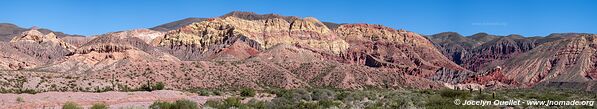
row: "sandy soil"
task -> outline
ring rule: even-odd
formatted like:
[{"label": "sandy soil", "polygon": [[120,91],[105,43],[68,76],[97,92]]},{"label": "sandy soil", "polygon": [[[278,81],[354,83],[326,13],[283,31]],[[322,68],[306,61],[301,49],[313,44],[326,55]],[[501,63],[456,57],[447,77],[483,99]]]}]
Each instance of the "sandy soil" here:
[{"label": "sandy soil", "polygon": [[223,97],[217,96],[201,96],[192,93],[168,90],[159,90],[161,91],[143,92],[105,92],[101,93],[81,92],[47,92],[35,94],[0,94],[0,109],[60,109],[65,102],[74,102],[86,108],[90,107],[95,103],[104,103],[109,105],[112,109],[129,108],[146,108],[155,101],[173,101],[181,99],[186,99],[194,101],[200,105],[211,99],[220,99]]}]

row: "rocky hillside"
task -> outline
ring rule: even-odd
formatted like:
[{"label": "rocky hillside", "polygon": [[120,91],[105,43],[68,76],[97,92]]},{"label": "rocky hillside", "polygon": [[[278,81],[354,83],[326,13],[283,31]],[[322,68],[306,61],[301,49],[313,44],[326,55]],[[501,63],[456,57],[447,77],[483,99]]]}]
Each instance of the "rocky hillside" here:
[{"label": "rocky hillside", "polygon": [[518,35],[498,36],[485,33],[478,33],[471,36],[463,36],[457,33],[451,32],[445,32],[429,36],[428,36],[438,49],[447,57],[454,62],[467,69],[473,71],[477,71],[481,72],[493,69],[493,67],[488,67],[489,64],[496,63],[515,57],[522,53],[526,52],[541,44],[561,39],[565,37],[570,37],[579,35],[581,34],[567,33],[555,33],[545,37],[525,37]]},{"label": "rocky hillside", "polygon": [[477,75],[472,75],[465,83],[472,81],[477,81],[474,83],[485,84],[489,81],[496,81],[522,87],[535,87],[547,88],[551,87],[572,89],[595,90],[590,88],[594,82],[594,76],[591,76],[595,66],[593,62],[593,45],[595,34],[575,33],[557,33],[551,34],[545,37],[523,37],[518,35],[498,36],[481,33],[466,37],[450,32],[428,36],[442,53],[453,61],[460,64],[464,68],[477,72]]},{"label": "rocky hillside", "polygon": [[581,36],[567,37],[563,39],[545,43],[528,52],[507,60],[502,63],[496,64],[502,66],[508,77],[520,82],[527,86],[532,86],[541,82],[577,82],[581,83],[596,80],[595,72],[597,67],[595,63],[597,59],[595,54],[597,49],[597,35],[579,35]]},{"label": "rocky hillside", "polygon": [[17,70],[36,67],[45,64],[50,63],[57,59],[61,58],[66,55],[74,51],[77,47],[58,39],[54,33],[43,34],[36,29],[31,29],[14,36],[10,42],[1,42],[0,47],[2,50],[0,60],[2,60],[0,63],[0,68],[3,69]]},{"label": "rocky hillside", "polygon": [[193,23],[184,27],[168,32],[162,37],[158,37],[153,41],[153,45],[165,48],[172,54],[184,60],[202,60],[201,54],[208,54],[217,50],[219,45],[226,45],[235,41],[233,39],[243,40],[256,49],[267,49],[278,44],[291,44],[302,45],[318,49],[330,53],[338,54],[346,49],[348,45],[345,41],[341,39],[334,33],[315,18],[296,19],[295,21],[289,22],[280,18],[276,18],[261,20],[247,20],[231,16],[231,17],[209,19],[208,21]]},{"label": "rocky hillside", "polygon": [[441,52],[449,59],[458,64],[462,65],[467,57],[465,56],[470,56],[471,54],[471,50],[476,47],[477,47],[488,40],[494,40],[489,37],[485,37],[488,35],[482,35],[481,33],[474,35],[470,37],[465,37],[457,33],[453,32],[444,32],[442,33],[436,34],[429,36],[430,39]]},{"label": "rocky hillside", "polygon": [[[449,74],[472,73],[454,63],[442,55],[428,39],[416,33],[403,30],[397,30],[379,25],[363,24],[346,24],[324,23],[313,17],[303,18],[273,14],[257,14],[249,12],[233,12],[219,17],[202,19],[187,19],[166,24],[150,29],[139,29],[108,33],[84,38],[70,37],[57,37],[52,33],[45,34],[36,30],[24,31],[17,35],[13,35],[13,41],[3,42],[2,46],[13,47],[9,49],[4,49],[1,74],[5,77],[2,82],[4,91],[18,91],[24,88],[39,91],[87,91],[110,90],[131,90],[153,82],[164,82],[169,89],[206,88],[231,88],[246,87],[259,89],[275,87],[282,88],[332,87],[346,89],[385,88],[441,88],[443,82],[457,83],[466,81],[466,77],[431,79],[437,74],[451,73]],[[20,49],[22,45],[44,46],[35,51]],[[9,57],[16,54],[21,57]]]},{"label": "rocky hillside", "polygon": [[[16,92],[25,90],[42,91],[80,91],[133,90],[159,82],[166,84],[166,88],[180,90],[194,88],[238,88],[243,87],[259,89],[272,88],[303,88],[326,87],[345,89],[388,88],[415,88],[420,89],[488,87],[493,88],[528,86],[534,86],[547,81],[569,81],[582,82],[591,81],[597,78],[594,67],[594,35],[586,34],[553,34],[547,37],[523,37],[518,35],[500,36],[481,33],[466,37],[454,32],[442,33],[426,37],[410,31],[371,24],[346,24],[326,23],[312,17],[285,16],[274,14],[258,14],[250,12],[232,12],[222,16],[211,18],[191,18],[165,24],[149,29],[138,29],[113,32],[89,37],[61,36],[54,32],[44,32],[40,29],[21,30],[17,27],[7,26],[3,34],[10,35],[10,41],[0,42],[1,51],[0,56],[0,85],[1,92]],[[569,74],[562,71],[574,71]],[[554,55],[546,54],[554,51]]]}]

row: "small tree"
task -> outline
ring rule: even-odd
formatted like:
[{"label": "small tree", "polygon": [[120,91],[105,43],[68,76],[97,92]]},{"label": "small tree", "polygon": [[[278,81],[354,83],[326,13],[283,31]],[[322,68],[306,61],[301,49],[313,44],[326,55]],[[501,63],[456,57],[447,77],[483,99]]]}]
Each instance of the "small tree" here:
[{"label": "small tree", "polygon": [[163,90],[165,86],[163,82],[158,82],[157,85],[156,83],[152,89],[155,90]]}]

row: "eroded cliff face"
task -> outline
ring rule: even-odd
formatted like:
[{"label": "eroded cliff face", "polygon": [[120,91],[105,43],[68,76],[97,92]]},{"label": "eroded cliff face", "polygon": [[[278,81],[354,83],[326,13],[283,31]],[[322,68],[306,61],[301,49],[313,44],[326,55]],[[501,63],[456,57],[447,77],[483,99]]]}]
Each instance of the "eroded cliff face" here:
[{"label": "eroded cliff face", "polygon": [[595,44],[597,44],[596,35],[580,35],[582,36],[569,37],[559,40],[543,44],[530,51],[508,60],[498,65],[502,65],[508,78],[512,78],[518,82],[528,86],[532,86],[540,82],[585,82],[593,80],[592,73],[595,69],[595,57],[596,49]]},{"label": "eroded cliff face", "polygon": [[74,51],[77,48],[57,38],[55,34],[50,32],[50,33],[44,35],[43,33],[35,29],[25,31],[19,34],[14,36],[10,42],[4,42],[0,44],[0,48],[2,48],[2,52],[0,52],[0,69],[11,70],[19,70],[37,67],[45,64],[50,63],[55,60],[59,59],[68,54]]},{"label": "eroded cliff face", "polygon": [[516,57],[523,53],[527,52],[535,48],[539,44],[535,40],[523,38],[514,38],[507,36],[501,37],[491,41],[487,42],[480,46],[470,50],[470,55],[465,58],[462,66],[473,71],[481,71],[490,70],[493,68],[487,67],[491,64],[498,63],[501,61]]},{"label": "eroded cliff face", "polygon": [[[38,65],[44,63],[40,61],[35,57],[34,57],[22,52],[22,50],[16,49],[18,45],[19,46],[23,46],[21,45],[13,44],[5,42],[0,42],[0,47],[3,49],[0,49],[0,69],[5,70],[19,70],[28,68],[32,68]],[[38,47],[40,46],[36,46],[34,47]]]},{"label": "eroded cliff face", "polygon": [[145,29],[136,29],[132,30],[118,32],[114,32],[95,36],[73,52],[63,57],[62,59],[56,60],[49,64],[48,64],[35,69],[41,71],[58,72],[68,74],[75,74],[92,73],[115,68],[124,65],[130,65],[136,63],[148,63],[152,62],[156,63],[161,62],[170,62],[175,63],[179,61],[177,58],[161,51],[149,44],[152,39],[164,33]]},{"label": "eroded cliff face", "polygon": [[[351,46],[342,56],[346,61],[360,65],[364,65],[372,67],[399,68],[408,69],[411,70],[404,72],[410,75],[414,75],[424,77],[430,77],[436,74],[436,72],[441,72],[445,71],[454,72],[467,71],[467,70],[457,65],[443,56],[433,45],[431,42],[424,37],[415,33],[402,30],[397,30],[379,25],[363,24],[348,24],[340,26],[336,31],[341,38],[345,39]],[[439,70],[443,68],[448,70]]]},{"label": "eroded cliff face", "polygon": [[226,40],[234,38],[243,37],[250,42],[256,42],[250,44],[258,49],[266,49],[279,44],[295,44],[308,46],[313,48],[317,48],[330,53],[337,54],[347,49],[348,45],[344,40],[337,38],[335,34],[319,21],[313,18],[298,19],[290,23],[283,19],[279,18],[260,20],[247,20],[234,17],[227,17],[223,18],[216,18],[205,21],[192,24],[176,30],[170,31],[163,37],[156,38],[153,42],[154,45],[167,47],[173,49],[198,48],[200,53],[204,53],[208,51],[210,46],[233,42]]}]

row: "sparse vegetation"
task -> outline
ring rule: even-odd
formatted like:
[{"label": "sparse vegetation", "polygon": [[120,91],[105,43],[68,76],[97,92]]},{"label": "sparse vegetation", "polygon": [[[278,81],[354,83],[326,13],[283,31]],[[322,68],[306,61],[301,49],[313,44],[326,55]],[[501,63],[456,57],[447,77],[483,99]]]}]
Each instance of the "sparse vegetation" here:
[{"label": "sparse vegetation", "polygon": [[24,99],[21,97],[17,97],[16,100],[18,103],[24,102]]},{"label": "sparse vegetation", "polygon": [[220,109],[238,108],[243,109],[251,108],[258,109],[262,109],[266,108],[266,106],[265,102],[261,101],[258,101],[253,99],[251,100],[247,103],[241,103],[241,98],[235,97],[230,97],[221,101],[215,100],[210,100],[205,103],[205,106],[208,107]]},{"label": "sparse vegetation", "polygon": [[[236,97],[232,97],[222,100],[211,100],[206,102],[205,106],[220,109],[236,108],[245,109],[260,109],[264,108],[269,109],[313,109],[336,108],[388,109],[415,108],[440,109],[462,109],[501,108],[496,106],[462,106],[453,104],[455,99],[466,100],[510,100],[519,99],[528,100],[532,99],[541,100],[573,100],[592,100],[597,99],[597,95],[587,92],[568,92],[545,90],[496,90],[472,91],[443,89],[437,90],[397,90],[377,89],[355,90],[325,89],[293,89],[289,90],[281,89],[269,89],[262,92],[275,94],[276,97],[268,101],[261,101],[253,99],[245,103],[239,101],[243,98]],[[573,106],[569,108],[592,108],[585,106]],[[525,106],[513,106],[516,108],[525,108]],[[537,108],[547,108],[543,106],[533,106]]]},{"label": "sparse vegetation", "polygon": [[243,97],[252,97],[256,95],[256,94],[255,90],[248,88],[244,88],[242,89],[241,90],[240,95]]},{"label": "sparse vegetation", "polygon": [[73,102],[67,102],[63,105],[62,109],[84,109],[81,107],[77,104]]},{"label": "sparse vegetation", "polygon": [[222,90],[218,89],[213,89],[197,88],[189,88],[191,89],[186,89],[186,91],[199,94],[201,96],[209,96],[213,95],[217,96],[222,95]]},{"label": "sparse vegetation", "polygon": [[140,86],[137,90],[138,91],[150,91],[159,90],[163,90],[165,88],[165,84],[162,82],[158,82],[154,84],[153,84],[149,82],[146,83],[148,84],[144,84]]},{"label": "sparse vegetation", "polygon": [[148,108],[153,109],[198,109],[197,103],[193,101],[187,100],[178,100],[173,103],[168,102],[158,101],[155,102]]},{"label": "sparse vegetation", "polygon": [[94,103],[90,109],[108,109],[109,108],[106,104],[100,103],[96,103],[95,105]]},{"label": "sparse vegetation", "polygon": [[157,83],[153,86],[154,91],[155,90],[163,90],[165,86],[163,82],[159,82]]}]

